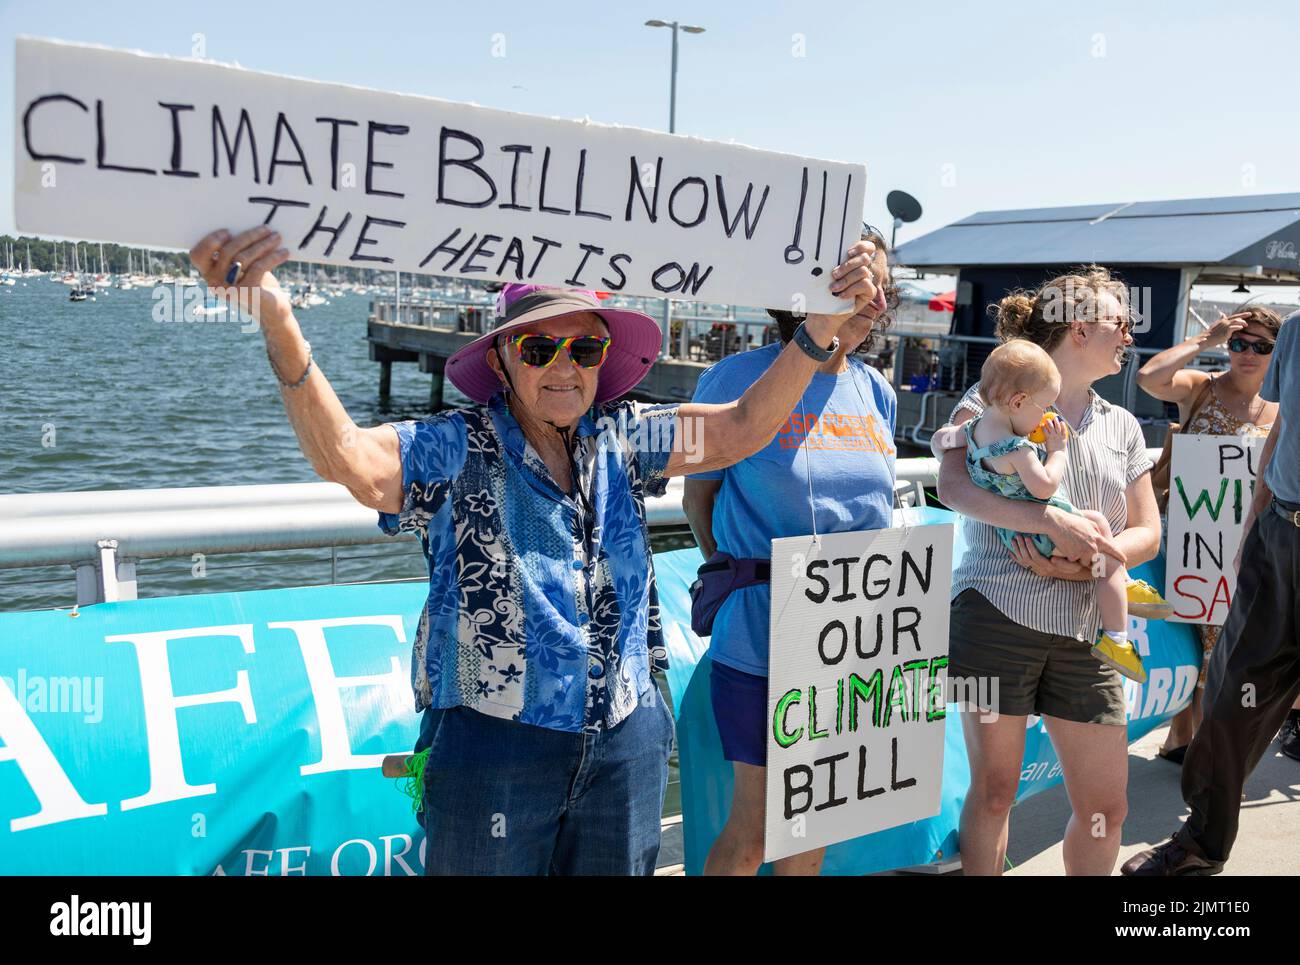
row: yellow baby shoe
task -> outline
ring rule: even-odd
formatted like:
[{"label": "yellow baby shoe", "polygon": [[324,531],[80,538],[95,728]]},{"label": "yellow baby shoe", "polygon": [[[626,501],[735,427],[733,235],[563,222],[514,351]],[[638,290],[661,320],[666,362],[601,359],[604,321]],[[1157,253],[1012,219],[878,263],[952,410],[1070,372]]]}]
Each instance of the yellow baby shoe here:
[{"label": "yellow baby shoe", "polygon": [[1127,584],[1127,592],[1128,612],[1132,615],[1149,619],[1166,619],[1173,614],[1173,607],[1146,581],[1134,579]]},{"label": "yellow baby shoe", "polygon": [[1091,649],[1092,655],[1100,661],[1114,669],[1122,675],[1139,683],[1146,683],[1147,676],[1139,654],[1131,642],[1119,643],[1103,630],[1098,633],[1097,641]]}]

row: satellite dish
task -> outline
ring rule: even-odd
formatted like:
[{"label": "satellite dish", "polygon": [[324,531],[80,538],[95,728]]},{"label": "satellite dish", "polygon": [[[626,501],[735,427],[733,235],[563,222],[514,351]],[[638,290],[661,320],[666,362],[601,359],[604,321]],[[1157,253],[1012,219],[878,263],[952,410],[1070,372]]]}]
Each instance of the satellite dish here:
[{"label": "satellite dish", "polygon": [[922,208],[920,202],[910,194],[900,190],[892,190],[887,194],[886,202],[889,213],[897,220],[904,223],[910,223],[919,219],[922,214]]},{"label": "satellite dish", "polygon": [[897,229],[900,224],[913,222],[921,218],[922,210],[920,202],[914,197],[906,192],[899,190],[891,190],[887,195],[886,199],[887,209],[893,217],[893,229],[891,233],[890,247],[894,249]]}]

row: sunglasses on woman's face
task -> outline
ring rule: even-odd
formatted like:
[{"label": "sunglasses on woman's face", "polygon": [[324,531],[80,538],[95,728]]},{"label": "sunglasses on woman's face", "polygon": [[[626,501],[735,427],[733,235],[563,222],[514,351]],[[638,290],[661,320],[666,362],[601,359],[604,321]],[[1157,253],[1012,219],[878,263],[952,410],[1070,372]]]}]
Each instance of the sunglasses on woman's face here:
[{"label": "sunglasses on woman's face", "polygon": [[567,349],[570,360],[579,368],[596,368],[603,364],[611,338],[586,335],[562,337],[533,333],[519,333],[510,337],[509,341],[515,348],[522,363],[531,368],[545,368],[553,363],[561,349]]},{"label": "sunglasses on woman's face", "polygon": [[1269,340],[1249,340],[1238,337],[1233,337],[1228,342],[1229,351],[1235,353],[1243,353],[1249,350],[1259,355],[1269,355],[1273,350],[1274,342]]},{"label": "sunglasses on woman's face", "polygon": [[1129,335],[1132,331],[1132,320],[1128,315],[1110,318],[1104,320],[1114,324],[1115,328],[1123,335]]}]

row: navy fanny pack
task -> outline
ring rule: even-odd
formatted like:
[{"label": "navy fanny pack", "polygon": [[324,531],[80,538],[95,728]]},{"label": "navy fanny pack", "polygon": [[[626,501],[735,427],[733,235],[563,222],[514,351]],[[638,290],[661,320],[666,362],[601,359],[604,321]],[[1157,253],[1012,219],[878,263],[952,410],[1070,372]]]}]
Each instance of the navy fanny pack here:
[{"label": "navy fanny pack", "polygon": [[710,636],[716,615],[722,604],[732,591],[746,587],[770,582],[770,559],[739,559],[722,552],[716,552],[697,570],[697,578],[690,587],[692,629],[698,636]]}]

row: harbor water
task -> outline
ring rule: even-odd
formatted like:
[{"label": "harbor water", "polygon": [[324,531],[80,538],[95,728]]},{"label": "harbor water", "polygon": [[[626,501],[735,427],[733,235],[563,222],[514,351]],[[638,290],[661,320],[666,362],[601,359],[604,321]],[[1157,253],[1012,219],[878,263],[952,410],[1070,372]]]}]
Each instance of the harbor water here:
[{"label": "harbor water", "polygon": [[[299,449],[266,358],[262,336],[244,320],[219,314],[162,322],[161,301],[176,302],[176,287],[98,288],[93,301],[70,302],[68,286],[40,276],[0,288],[0,494],[313,482],[319,481]],[[365,335],[369,296],[346,294],[296,313],[316,359],[353,419],[362,426],[429,415],[429,378],[412,365],[394,366],[389,400],[382,407],[378,397],[378,365],[369,361]],[[140,597],[328,583],[332,572],[329,549],[214,556],[198,567],[190,557],[142,561],[136,566]],[[0,611],[70,606],[75,602],[74,576],[70,566],[0,570]],[[395,541],[393,545],[339,548],[336,579],[341,582],[418,578],[426,571],[417,543]],[[446,403],[463,402],[448,385]],[[182,298],[194,299],[193,289],[181,289]]]}]

